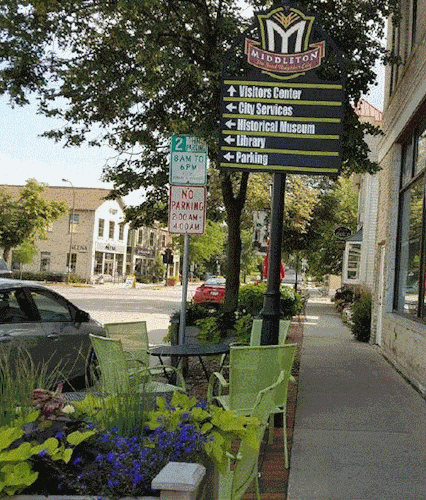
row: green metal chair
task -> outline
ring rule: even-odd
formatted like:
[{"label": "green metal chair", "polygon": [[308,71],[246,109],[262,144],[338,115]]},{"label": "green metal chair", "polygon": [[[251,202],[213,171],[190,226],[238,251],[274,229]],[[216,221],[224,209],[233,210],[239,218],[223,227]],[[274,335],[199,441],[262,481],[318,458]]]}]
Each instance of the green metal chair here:
[{"label": "green metal chair", "polygon": [[[260,346],[261,344],[262,319],[258,319],[254,318],[251,331],[250,342],[249,346]],[[279,320],[279,338],[278,345],[285,344],[290,324],[290,320]]]},{"label": "green metal chair", "polygon": [[[180,373],[176,370],[176,374],[179,385],[174,385],[156,381],[152,379],[153,374],[150,368],[137,360],[129,360],[124,352],[121,340],[98,336],[89,334],[95,352],[100,369],[100,385],[99,389],[101,392],[114,394],[119,393],[126,393],[130,392],[132,388],[136,387],[142,392],[172,392],[178,390],[185,392],[185,382]],[[134,369],[131,365],[139,364]],[[175,370],[173,366],[169,370]]]},{"label": "green metal chair", "polygon": [[286,344],[282,345],[252,346],[230,346],[229,381],[225,380],[223,374],[215,371],[210,377],[207,394],[207,399],[209,403],[215,402],[226,409],[233,410],[239,414],[251,414],[258,392],[272,384],[283,369],[286,375],[286,383],[277,394],[276,403],[271,415],[269,426],[269,443],[273,442],[274,422],[274,414],[282,413],[284,422],[283,427],[284,453],[285,465],[288,469],[288,454],[286,428],[286,406],[288,386],[288,382],[291,378],[291,370],[297,350],[297,344]]},{"label": "green metal chair", "polygon": [[256,397],[252,411],[251,416],[256,417],[260,420],[261,425],[257,431],[257,435],[259,442],[259,448],[255,450],[243,441],[240,446],[237,455],[232,457],[235,465],[233,470],[229,469],[225,474],[219,474],[219,481],[218,498],[221,500],[239,500],[245,493],[254,480],[256,500],[260,500],[260,495],[258,479],[258,459],[260,446],[268,420],[270,413],[274,409],[276,400],[280,392],[284,391],[287,383],[287,376],[285,371],[283,370],[274,384],[260,391]]},{"label": "green metal chair", "polygon": [[146,321],[139,321],[137,322],[129,322],[111,323],[103,324],[108,338],[121,340],[125,352],[131,354],[131,357],[135,358],[141,362],[144,366],[149,367],[150,363],[149,346],[147,326]]},{"label": "green metal chair", "polygon": [[[171,377],[169,367],[158,363],[155,365],[150,365],[149,343],[147,326],[146,321],[129,322],[109,323],[103,324],[108,338],[121,339],[124,350],[129,360],[135,360],[144,366],[149,367],[152,375],[159,375],[163,372],[169,378]],[[180,373],[180,377],[184,378],[180,365],[177,369]]]}]

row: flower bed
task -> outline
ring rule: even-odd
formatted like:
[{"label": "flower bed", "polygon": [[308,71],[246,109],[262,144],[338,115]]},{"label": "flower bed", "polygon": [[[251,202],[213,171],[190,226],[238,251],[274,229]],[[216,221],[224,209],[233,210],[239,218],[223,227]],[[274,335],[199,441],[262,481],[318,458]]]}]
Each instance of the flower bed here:
[{"label": "flower bed", "polygon": [[206,463],[211,460],[221,470],[226,468],[228,452],[235,438],[248,440],[255,447],[259,445],[255,438],[258,421],[250,417],[237,417],[232,413],[213,406],[209,407],[195,398],[176,392],[168,399],[159,396],[153,401],[152,396],[135,393],[117,396],[100,397],[88,396],[82,401],[67,405],[58,389],[56,392],[37,389],[33,395],[33,409],[21,407],[16,409],[16,418],[0,428],[0,494],[5,495],[27,494],[32,495],[78,495],[115,498],[127,497],[155,496],[159,493],[151,489],[151,481],[168,462],[181,462]]}]

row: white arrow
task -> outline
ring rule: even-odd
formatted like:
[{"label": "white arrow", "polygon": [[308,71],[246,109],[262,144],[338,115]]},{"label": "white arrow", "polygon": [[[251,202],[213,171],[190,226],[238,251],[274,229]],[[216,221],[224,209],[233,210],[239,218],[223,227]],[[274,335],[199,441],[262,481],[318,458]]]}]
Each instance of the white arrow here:
[{"label": "white arrow", "polygon": [[235,138],[232,137],[232,136],[228,136],[224,138],[225,139],[223,140],[229,144],[233,144],[231,143],[235,142]]},{"label": "white arrow", "polygon": [[228,160],[229,161],[233,159],[234,158],[234,154],[233,156],[229,151],[225,156],[224,154],[224,158]]},{"label": "white arrow", "polygon": [[231,121],[233,120],[227,120],[229,121],[225,122],[225,125],[229,128],[233,128],[231,127],[236,126],[236,122]]},{"label": "white arrow", "polygon": [[232,87],[229,87],[228,91],[232,98],[234,95],[237,91],[233,85],[230,86]]},{"label": "white arrow", "polygon": [[231,112],[232,112],[237,109],[237,106],[232,103],[229,104],[225,107]]}]

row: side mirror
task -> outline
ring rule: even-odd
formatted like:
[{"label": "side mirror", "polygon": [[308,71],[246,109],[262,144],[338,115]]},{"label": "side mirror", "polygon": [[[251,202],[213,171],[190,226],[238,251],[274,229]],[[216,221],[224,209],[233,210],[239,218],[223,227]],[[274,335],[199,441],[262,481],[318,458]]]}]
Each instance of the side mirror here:
[{"label": "side mirror", "polygon": [[78,309],[75,318],[75,322],[78,323],[84,323],[89,321],[90,319],[90,314],[85,311],[79,310]]}]

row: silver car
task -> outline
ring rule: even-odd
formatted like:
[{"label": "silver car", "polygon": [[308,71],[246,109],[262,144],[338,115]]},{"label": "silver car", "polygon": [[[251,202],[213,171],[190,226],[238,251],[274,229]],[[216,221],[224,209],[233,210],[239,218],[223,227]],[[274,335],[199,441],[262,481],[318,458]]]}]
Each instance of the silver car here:
[{"label": "silver car", "polygon": [[43,286],[33,282],[7,279],[1,279],[0,284],[0,353],[6,354],[11,366],[14,365],[19,352],[24,352],[30,356],[34,363],[53,373],[58,373],[64,382],[80,382],[89,374],[95,362],[88,333],[99,335],[106,335],[103,326],[90,317],[89,313],[83,311],[59,294]]}]

